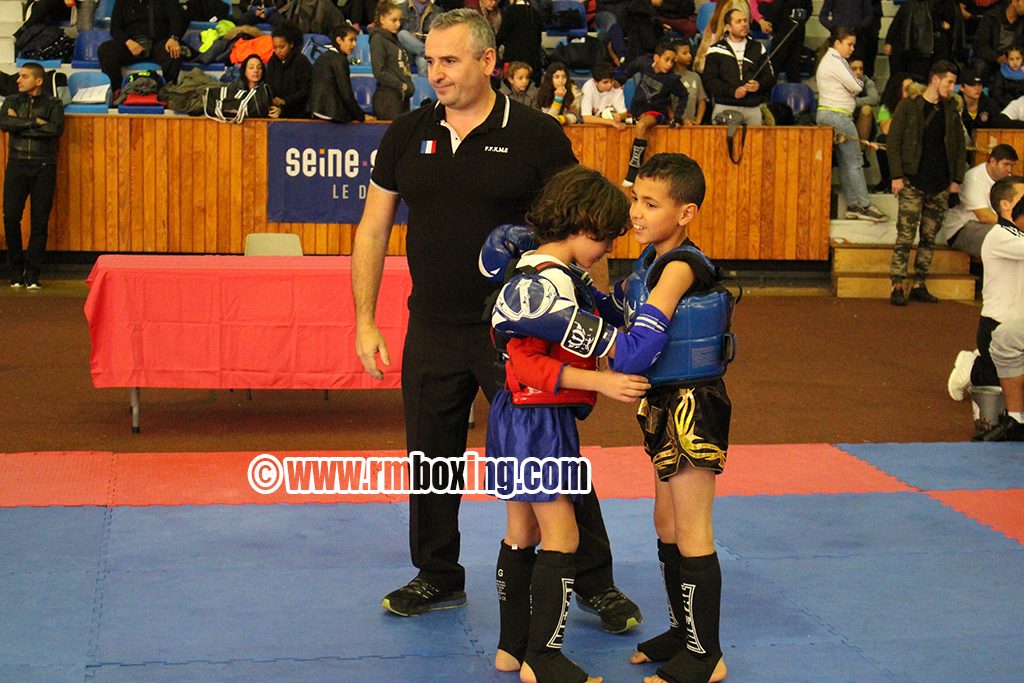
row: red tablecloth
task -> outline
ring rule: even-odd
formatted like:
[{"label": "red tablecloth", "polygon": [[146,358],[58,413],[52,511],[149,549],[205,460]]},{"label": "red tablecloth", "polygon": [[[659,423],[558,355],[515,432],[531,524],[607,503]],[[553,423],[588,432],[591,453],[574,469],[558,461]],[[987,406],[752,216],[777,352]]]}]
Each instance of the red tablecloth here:
[{"label": "red tablecloth", "polygon": [[342,257],[165,256],[102,255],[87,280],[90,290],[85,306],[92,341],[91,368],[94,387],[108,387],[330,389],[399,388],[401,359],[408,314],[406,303],[412,287],[404,257],[386,258],[376,318],[387,342],[392,364],[384,369],[384,381],[375,380],[364,372],[354,350],[355,326],[351,286],[351,258]]}]

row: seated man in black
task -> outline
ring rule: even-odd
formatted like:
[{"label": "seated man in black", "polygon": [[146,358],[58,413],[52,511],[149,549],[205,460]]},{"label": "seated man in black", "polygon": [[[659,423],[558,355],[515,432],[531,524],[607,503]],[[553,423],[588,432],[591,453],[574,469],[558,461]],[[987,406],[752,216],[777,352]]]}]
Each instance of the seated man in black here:
[{"label": "seated man in black", "polygon": [[186,28],[184,15],[178,0],[116,0],[111,17],[111,32],[112,40],[101,44],[98,50],[98,57],[102,71],[107,75],[115,92],[120,89],[122,81],[122,67],[142,61],[150,61],[158,63],[164,78],[169,83],[176,83],[181,64],[181,47],[180,40]]}]

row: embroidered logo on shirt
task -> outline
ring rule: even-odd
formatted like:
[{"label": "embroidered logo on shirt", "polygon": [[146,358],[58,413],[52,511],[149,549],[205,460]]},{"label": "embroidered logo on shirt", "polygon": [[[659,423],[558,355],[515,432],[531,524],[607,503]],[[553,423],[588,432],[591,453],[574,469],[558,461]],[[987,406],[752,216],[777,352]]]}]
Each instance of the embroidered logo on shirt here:
[{"label": "embroidered logo on shirt", "polygon": [[484,151],[504,154],[508,154],[508,147],[490,146],[485,146]]},{"label": "embroidered logo on shirt", "polygon": [[437,144],[436,140],[423,140],[421,146],[421,154],[435,154]]}]

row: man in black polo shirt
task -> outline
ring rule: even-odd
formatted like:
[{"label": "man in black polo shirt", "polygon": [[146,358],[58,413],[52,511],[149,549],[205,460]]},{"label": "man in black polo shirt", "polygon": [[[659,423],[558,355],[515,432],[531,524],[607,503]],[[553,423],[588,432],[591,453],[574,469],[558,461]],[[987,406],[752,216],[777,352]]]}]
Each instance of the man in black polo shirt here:
[{"label": "man in black polo shirt", "polygon": [[[385,253],[400,197],[410,206],[406,250],[414,288],[409,300],[410,317],[402,363],[402,384],[408,451],[421,451],[429,458],[462,458],[466,448],[469,411],[479,387],[490,399],[505,379],[483,316],[484,301],[493,287],[477,271],[478,252],[490,231],[501,223],[522,222],[526,210],[545,180],[556,170],[576,162],[569,142],[553,119],[495,93],[488,83],[496,60],[493,31],[474,10],[456,10],[437,17],[425,42],[429,76],[439,103],[401,116],[388,128],[379,148],[365,207],[353,244],[353,284],[357,322],[356,349],[367,372],[381,378],[376,356],[389,365],[388,347],[373,320]],[[458,495],[418,494],[410,496],[410,540],[412,560],[419,572],[415,580],[385,596],[382,607],[403,616],[465,604],[465,570],[459,563]],[[576,589],[582,607],[599,614],[605,629],[620,633],[641,623],[640,610],[613,585],[610,547],[596,496],[592,492],[576,509],[580,535]]]}]

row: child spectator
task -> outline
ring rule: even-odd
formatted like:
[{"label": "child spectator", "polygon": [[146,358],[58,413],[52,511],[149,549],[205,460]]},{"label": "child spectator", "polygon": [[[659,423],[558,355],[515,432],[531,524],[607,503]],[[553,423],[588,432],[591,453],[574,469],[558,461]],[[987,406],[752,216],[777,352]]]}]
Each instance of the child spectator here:
[{"label": "child spectator", "polygon": [[[730,297],[718,282],[718,270],[688,238],[688,225],[696,218],[707,189],[704,175],[697,163],[685,155],[660,153],[651,158],[640,170],[633,188],[630,215],[634,237],[644,250],[622,288],[628,333],[617,338],[610,365],[614,371],[644,374],[652,384],[637,410],[646,454],[651,458],[656,476],[654,515],[658,557],[668,598],[670,629],[639,644],[631,663],[665,662],[649,681],[721,681],[728,675],[720,643],[721,570],[715,547],[712,517],[716,479],[726,465],[731,417],[731,403],[722,378],[728,361],[723,350],[729,329]],[[700,347],[712,352],[708,357],[697,351]],[[710,338],[720,342],[701,347]],[[621,337],[635,342],[630,349]]]},{"label": "child spectator", "polygon": [[537,108],[555,118],[563,125],[579,123],[581,119],[581,111],[580,106],[581,94],[579,89],[571,79],[566,65],[560,62],[553,62],[545,72],[537,94]]},{"label": "child spectator", "polygon": [[624,129],[628,111],[625,105],[623,88],[615,81],[613,68],[608,63],[599,63],[592,71],[592,78],[585,83],[582,88],[581,111],[583,122],[609,125],[619,130]]},{"label": "child spectator", "polygon": [[[675,43],[676,55],[674,65],[675,72],[679,77],[688,94],[683,113],[683,123],[687,125],[699,125],[704,119],[707,106],[707,96],[700,75],[690,70],[693,60],[692,47],[690,43],[685,41],[679,41]],[[673,106],[675,112],[682,104],[674,100]]]},{"label": "child spectator", "polygon": [[[634,402],[650,386],[644,377],[596,370],[597,358],[607,354],[622,335],[596,315],[600,302],[582,270],[600,260],[629,223],[628,203],[622,193],[593,169],[574,165],[551,177],[526,217],[540,246],[522,255],[514,275],[502,288],[492,314],[495,338],[508,337],[505,386],[497,392],[490,409],[486,447],[488,457],[517,461],[521,468],[527,460],[559,463],[558,471],[568,474],[549,488],[553,492],[512,491],[507,499],[507,529],[499,551],[497,565],[500,630],[495,666],[500,671],[519,671],[522,681],[597,683],[561,652],[576,568],[575,552],[579,541],[570,473],[580,455],[576,421],[589,415],[598,393],[623,402]],[[507,237],[517,226],[501,226],[488,239],[480,255],[481,263],[490,262],[496,254],[508,254]],[[573,344],[567,326],[583,320],[593,335],[584,346]],[[555,302],[544,298],[550,292]]]},{"label": "child spectator", "polygon": [[675,49],[671,42],[660,42],[652,58],[640,58],[631,64],[626,74],[626,79],[633,78],[636,83],[633,99],[630,105],[630,113],[637,124],[627,174],[622,184],[626,187],[631,186],[641,165],[648,142],[648,132],[653,126],[667,122],[671,117],[673,98],[677,98],[675,112],[671,125],[677,125],[682,119],[690,96],[674,69]]},{"label": "child spectator", "polygon": [[989,93],[998,108],[1002,109],[1015,99],[1024,95],[1024,54],[1020,47],[1015,46],[1008,49],[1005,55],[1006,59],[1001,65],[992,82]]},{"label": "child spectator", "polygon": [[536,108],[537,89],[532,80],[533,69],[524,62],[512,62],[508,67],[506,78],[502,80],[500,91],[511,99],[532,108]]},{"label": "child spectator", "polygon": [[382,0],[377,6],[375,22],[376,26],[370,34],[371,65],[377,84],[372,100],[373,115],[379,120],[393,120],[410,109],[410,99],[415,89],[411,76],[408,54],[397,38],[402,22],[402,9],[386,0]]},{"label": "child spectator", "polygon": [[270,111],[270,118],[306,118],[306,113],[312,75],[312,67],[308,60],[301,52],[303,37],[301,30],[293,23],[286,21],[278,25],[272,32],[274,51],[267,64],[266,79],[273,95],[273,105]]},{"label": "child spectator", "polygon": [[355,50],[358,30],[349,24],[342,24],[331,33],[332,45],[326,52],[322,53],[314,65],[309,105],[310,114],[315,118],[333,121],[338,123],[361,122],[365,120],[365,114],[354,96],[350,79],[349,58]]}]

